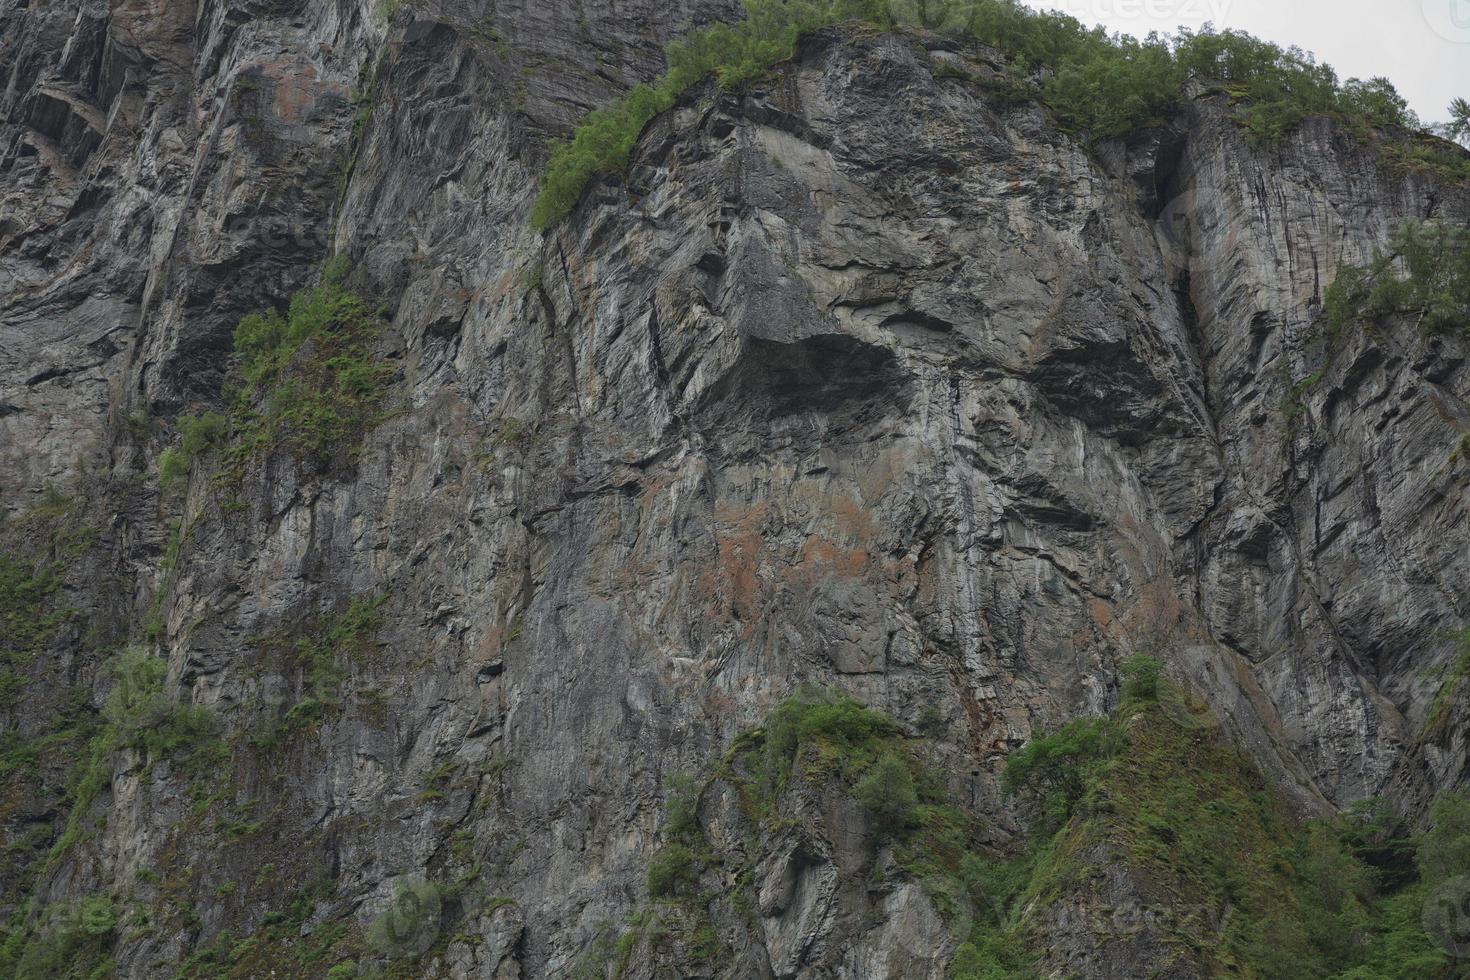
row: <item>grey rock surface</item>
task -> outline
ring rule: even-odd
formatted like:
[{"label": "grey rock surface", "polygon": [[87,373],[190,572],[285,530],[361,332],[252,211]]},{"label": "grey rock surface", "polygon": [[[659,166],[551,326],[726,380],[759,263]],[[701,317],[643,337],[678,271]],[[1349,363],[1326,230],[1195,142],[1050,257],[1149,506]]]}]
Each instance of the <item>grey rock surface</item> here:
[{"label": "grey rock surface", "polygon": [[[99,541],[66,590],[118,637],[138,637],[152,610],[174,690],[217,715],[229,736],[227,819],[198,819],[184,773],[123,762],[88,817],[95,832],[35,885],[42,902],[117,889],[186,907],[118,948],[118,975],[149,978],[217,939],[257,932],[291,894],[331,881],[301,925],[303,938],[340,920],[366,928],[410,882],[468,880],[451,936],[425,926],[436,972],[453,978],[563,977],[585,967],[601,936],[643,905],[669,774],[704,771],[801,681],[835,685],[913,729],[938,724],[944,772],[1000,845],[1019,829],[997,782],[1004,756],[1040,728],[1116,704],[1118,660],[1139,650],[1159,656],[1306,815],[1386,794],[1412,812],[1467,773],[1463,699],[1440,736],[1420,737],[1467,610],[1465,342],[1402,328],[1323,341],[1320,297],[1340,262],[1364,262],[1404,218],[1470,219],[1470,192],[1388,165],[1321,119],[1307,122],[1277,151],[1252,149],[1217,98],[1202,93],[1154,144],[1089,150],[1033,105],[1006,105],[936,64],[985,60],[917,36],[829,30],[804,40],[794,61],[742,94],[696,89],[648,126],[625,179],[596,181],[569,219],[543,237],[525,224],[547,138],[661,66],[660,43],[689,23],[732,14],[733,2],[410,2],[390,20],[366,1],[0,2],[0,506],[18,515],[49,485],[87,495]],[[153,465],[171,416],[218,399],[234,325],[311,281],[328,252],[348,256],[387,310],[394,407],[351,473],[328,479],[279,458],[248,474],[231,500],[197,468],[184,495],[160,494]],[[941,977],[956,940],[918,882],[880,862],[860,808],[811,793],[791,802],[790,834],[757,842],[754,916],[719,905],[710,914],[726,953],[713,964],[647,940],[635,945],[623,976]],[[260,750],[248,736],[307,692],[304,674],[261,638],[300,630],[368,596],[381,598],[382,630],[347,678],[342,703],[300,740]],[[1057,975],[1143,975],[1149,942],[1109,953],[1085,908],[1051,912]],[[71,629],[53,643],[72,683],[100,700],[103,644]],[[706,797],[700,821],[733,854],[749,838],[735,805]],[[166,868],[168,887],[135,885],[139,869]],[[1140,891],[1120,870],[1107,901]],[[44,696],[6,721],[35,725]],[[171,523],[181,527],[176,561],[163,560]]]}]

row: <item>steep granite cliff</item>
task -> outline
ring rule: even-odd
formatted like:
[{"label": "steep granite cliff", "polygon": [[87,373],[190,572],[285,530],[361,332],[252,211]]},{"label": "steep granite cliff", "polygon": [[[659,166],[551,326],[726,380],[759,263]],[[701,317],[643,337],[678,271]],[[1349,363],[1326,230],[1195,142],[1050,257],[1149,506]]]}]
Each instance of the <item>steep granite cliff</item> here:
[{"label": "steep granite cliff", "polygon": [[[1007,755],[1044,729],[1118,708],[1123,658],[1147,653],[1194,699],[1164,722],[1202,745],[1195,761],[1240,746],[1243,779],[1289,822],[1383,796],[1418,824],[1435,793],[1465,782],[1469,699],[1451,679],[1467,609],[1467,340],[1397,321],[1328,332],[1322,295],[1341,264],[1367,262],[1405,219],[1470,220],[1470,188],[1397,163],[1325,118],[1308,119],[1276,148],[1245,139],[1223,94],[1200,85],[1181,113],[1144,140],[1090,145],[996,83],[1001,54],[929,33],[839,26],[805,37],[792,60],[739,93],[697,86],[646,129],[625,178],[595,182],[566,220],[543,235],[525,223],[548,137],[662,67],[661,43],[690,24],[735,16],[733,2],[443,0],[380,9],[362,0],[0,0],[0,531],[6,541],[2,908],[15,938],[62,929],[119,975],[548,977],[944,977],[965,932],[921,839],[888,835],[836,760],[759,793],[743,749],[782,701],[811,683],[843,692],[886,717],[853,745],[922,768],[917,798],[956,817],[968,851],[1004,856],[1026,838],[1027,816],[999,780]],[[1077,858],[1101,877],[1061,883],[1022,911],[1045,976],[1209,976],[1220,963],[1174,944],[1203,898],[1168,889],[1090,839]],[[360,416],[334,433],[327,456],[240,418],[279,418],[227,377],[236,325],[317,282],[334,255],[328,289],[364,295],[362,349],[295,354],[341,382],[348,356],[373,365]],[[242,449],[212,436],[174,479],[159,480],[158,458],[188,415],[209,409],[262,439]],[[1152,910],[1146,928],[1115,929],[1067,908]],[[650,866],[674,875],[662,905]]]}]

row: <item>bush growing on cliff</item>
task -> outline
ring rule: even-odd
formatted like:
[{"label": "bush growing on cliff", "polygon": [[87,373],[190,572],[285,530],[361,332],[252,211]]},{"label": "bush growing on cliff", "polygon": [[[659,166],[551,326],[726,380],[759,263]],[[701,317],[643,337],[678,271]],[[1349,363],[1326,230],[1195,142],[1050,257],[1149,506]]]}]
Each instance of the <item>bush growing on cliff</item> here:
[{"label": "bush growing on cliff", "polygon": [[84,754],[79,761],[71,781],[71,804],[64,831],[51,848],[50,859],[53,863],[80,839],[82,825],[92,804],[110,783],[115,752],[126,749],[136,750],[150,763],[170,758],[194,768],[217,761],[225,746],[215,735],[215,719],[203,706],[179,704],[167,691],[167,663],[139,648],[130,648],[120,653],[109,667],[115,681],[101,712],[102,724],[94,730]]},{"label": "bush growing on cliff", "polygon": [[130,648],[120,655],[113,667],[116,682],[103,707],[103,717],[108,726],[109,740],[111,748],[131,748],[140,751],[148,759],[155,760],[193,748],[213,732],[214,720],[205,708],[177,703],[166,690],[167,663],[139,648]]},{"label": "bush growing on cliff", "polygon": [[854,787],[853,797],[878,819],[883,832],[891,835],[900,833],[914,822],[919,800],[914,778],[909,765],[893,753],[886,753],[873,764]]},{"label": "bush growing on cliff", "polygon": [[117,916],[112,900],[104,896],[88,896],[77,902],[54,906],[47,910],[35,933],[29,933],[22,927],[11,932],[0,946],[0,974],[18,980],[51,980],[74,977],[99,977],[111,975],[111,951],[116,941],[115,931]]},{"label": "bush growing on cliff", "polygon": [[745,20],[701,28],[668,46],[668,72],[653,85],[639,85],[613,106],[589,113],[568,142],[554,143],[531,218],[533,226],[545,230],[570,210],[593,175],[623,173],[643,127],[689,87],[710,76],[726,89],[744,84],[792,56],[798,37],[821,27],[852,20],[916,26],[966,37],[998,49],[1009,58],[1010,85],[1031,91],[1055,112],[1063,127],[1095,139],[1125,138],[1158,124],[1180,106],[1184,84],[1193,77],[1221,85],[1234,101],[1241,127],[1258,142],[1280,141],[1306,116],[1325,113],[1348,120],[1357,131],[1373,125],[1398,130],[1420,126],[1405,102],[1385,79],[1339,81],[1334,71],[1297,48],[1282,48],[1239,31],[1183,31],[1171,38],[1152,35],[1144,41],[1087,27],[1070,15],[1032,10],[1013,0],[745,0]]},{"label": "bush growing on cliff", "polygon": [[377,316],[365,299],[346,286],[346,268],[334,262],[324,270],[320,284],[295,293],[285,313],[274,310],[244,318],[235,331],[231,402],[227,417],[211,412],[179,418],[180,443],[161,454],[160,481],[166,487],[186,477],[194,460],[219,449],[234,468],[283,448],[302,461],[322,469],[351,458],[366,431],[383,418],[380,409],[392,371],[369,348],[378,330]]},{"label": "bush growing on cliff", "polygon": [[1378,253],[1368,267],[1343,266],[1324,294],[1323,306],[1329,329],[1335,333],[1357,320],[1376,320],[1389,316],[1411,317],[1425,332],[1470,331],[1470,228],[1443,222],[1406,222],[1391,235],[1388,251]]},{"label": "bush growing on cliff", "polygon": [[179,418],[177,426],[180,437],[178,445],[167,450],[161,455],[159,463],[160,481],[164,487],[170,487],[187,478],[192,462],[225,442],[228,430],[227,420],[221,415],[212,411],[197,415],[187,415]]},{"label": "bush growing on cliff", "polygon": [[1103,718],[1072,720],[1053,733],[1038,735],[1008,758],[1002,777],[1002,786],[1006,793],[1028,795],[1037,802],[1053,827],[1064,823],[1100,768],[1122,745],[1122,733],[1114,720]]},{"label": "bush growing on cliff", "polygon": [[1142,654],[1136,654],[1125,659],[1121,665],[1124,680],[1123,687],[1123,694],[1125,698],[1143,701],[1157,700],[1159,696],[1162,670],[1162,665],[1156,658]]},{"label": "bush growing on cliff", "polygon": [[675,842],[664,847],[650,864],[647,876],[647,884],[650,896],[657,898],[667,898],[690,892],[698,883],[698,870],[693,852],[683,843]]},{"label": "bush growing on cliff", "polygon": [[829,748],[839,764],[846,764],[860,756],[859,764],[865,764],[874,754],[874,742],[896,734],[896,726],[887,716],[867,708],[848,697],[818,690],[800,691],[781,703],[771,714],[765,726],[765,751],[766,775],[772,786],[779,789],[785,782],[803,746],[815,744]]}]

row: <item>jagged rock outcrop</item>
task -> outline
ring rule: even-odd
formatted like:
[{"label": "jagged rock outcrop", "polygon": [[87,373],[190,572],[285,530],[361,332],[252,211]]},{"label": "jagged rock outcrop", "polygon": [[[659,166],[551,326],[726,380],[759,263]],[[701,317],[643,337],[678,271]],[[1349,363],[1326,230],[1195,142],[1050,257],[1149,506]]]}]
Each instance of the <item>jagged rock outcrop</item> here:
[{"label": "jagged rock outcrop", "polygon": [[[731,15],[732,3],[409,3],[390,20],[364,2],[0,2],[0,497],[8,514],[27,512],[47,485],[84,497],[96,538],[60,593],[94,623],[57,631],[48,654],[73,665],[3,710],[21,736],[38,734],[69,684],[100,702],[106,649],[145,638],[168,657],[171,690],[214,713],[230,751],[213,779],[125,754],[86,815],[89,836],[32,874],[37,906],[100,891],[155,911],[116,948],[118,976],[149,977],[230,936],[261,935],[293,898],[306,903],[283,942],[303,949],[341,922],[363,931],[408,883],[459,881],[453,931],[410,921],[402,944],[453,977],[570,976],[641,905],[670,773],[705,770],[802,680],[833,684],[935,739],[939,767],[997,847],[1020,829],[996,779],[1005,755],[1040,727],[1113,706],[1120,658],[1150,651],[1213,705],[1211,711],[1303,815],[1386,794],[1412,812],[1466,774],[1462,701],[1438,735],[1423,736],[1465,610],[1466,343],[1411,327],[1325,337],[1320,299],[1338,264],[1365,261],[1404,218],[1470,219],[1470,191],[1392,165],[1324,120],[1309,120],[1278,150],[1253,149],[1208,90],[1146,145],[1087,147],[1034,105],[994,97],[992,55],[925,35],[831,28],[802,41],[796,59],[742,94],[695,89],[647,128],[625,179],[594,184],[569,219],[543,237],[524,224],[546,138],[660,66],[659,46],[681,23]],[[279,455],[227,485],[197,466],[185,493],[159,492],[154,460],[178,411],[218,403],[234,325],[311,281],[328,252],[347,257],[386,311],[380,352],[395,369],[390,411],[347,472],[322,475]],[[919,884],[881,856],[859,813],[811,788],[786,835],[757,836],[752,916],[722,906],[712,917],[723,955],[704,961],[641,939],[624,960],[627,976],[941,977],[956,940]],[[330,631],[355,601],[377,605],[332,705],[279,741],[258,736],[313,693],[297,638]],[[1047,964],[1107,976],[1120,964],[1089,953],[1099,936],[1058,917]],[[44,806],[6,823],[9,841],[67,818]],[[707,798],[699,816],[712,832],[741,825],[731,805]]]}]

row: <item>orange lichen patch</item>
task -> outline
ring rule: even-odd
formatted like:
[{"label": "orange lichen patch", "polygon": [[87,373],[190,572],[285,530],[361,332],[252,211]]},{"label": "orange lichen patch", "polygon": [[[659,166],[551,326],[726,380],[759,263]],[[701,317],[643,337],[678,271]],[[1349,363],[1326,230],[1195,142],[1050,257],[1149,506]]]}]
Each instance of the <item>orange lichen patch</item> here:
[{"label": "orange lichen patch", "polygon": [[812,535],[807,539],[800,551],[797,564],[792,574],[795,578],[810,581],[815,581],[837,577],[856,578],[864,577],[870,571],[870,556],[864,549],[843,549],[826,539]]},{"label": "orange lichen patch", "polygon": [[858,538],[871,540],[879,536],[881,529],[871,510],[857,501],[847,497],[838,496],[831,498],[831,514],[838,528]]},{"label": "orange lichen patch", "polygon": [[340,87],[330,83],[322,84],[313,65],[307,62],[296,61],[284,63],[268,63],[262,66],[263,71],[275,79],[274,94],[274,107],[276,116],[287,123],[304,123],[310,118],[321,95],[328,93],[344,95]]},{"label": "orange lichen patch", "polygon": [[882,529],[871,510],[861,502],[845,495],[833,494],[810,482],[804,482],[794,487],[791,493],[792,499],[805,505],[817,514],[826,518],[834,533],[844,539],[870,541],[880,536]]},{"label": "orange lichen patch", "polygon": [[1115,625],[1115,617],[1112,607],[1100,599],[1094,598],[1089,600],[1088,607],[1091,617],[1098,630],[1105,634],[1110,636],[1114,635]]},{"label": "orange lichen patch", "polygon": [[702,588],[707,584],[709,593],[719,597],[728,609],[730,617],[744,623],[746,635],[754,631],[762,584],[758,576],[759,556],[762,544],[760,536],[754,534],[721,539],[718,543],[718,555],[715,568],[710,574],[714,579],[701,583]]},{"label": "orange lichen patch", "polygon": [[764,538],[760,530],[769,512],[770,504],[762,503],[753,506],[716,505],[716,554],[713,564],[700,569],[693,583],[694,591],[703,598],[716,622],[739,621],[742,625],[742,638],[748,639],[756,629],[763,587],[759,574]]},{"label": "orange lichen patch", "polygon": [[472,416],[472,408],[467,401],[456,395],[451,395],[440,403],[443,407],[447,433],[453,438],[462,439],[479,429]]}]

